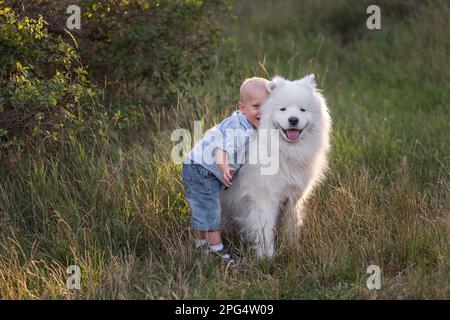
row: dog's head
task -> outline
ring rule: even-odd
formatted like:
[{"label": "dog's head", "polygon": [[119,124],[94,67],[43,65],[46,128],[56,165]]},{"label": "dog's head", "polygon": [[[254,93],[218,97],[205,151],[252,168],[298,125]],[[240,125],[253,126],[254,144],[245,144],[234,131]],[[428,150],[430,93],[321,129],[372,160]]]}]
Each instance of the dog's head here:
[{"label": "dog's head", "polygon": [[267,90],[271,93],[269,97],[263,105],[261,111],[261,128],[272,129],[279,129],[282,137],[288,142],[293,143],[300,141],[303,136],[313,129],[313,127],[320,124],[320,120],[323,112],[322,107],[323,98],[317,89],[315,84],[314,75],[309,75],[299,80],[293,81],[286,80],[280,77],[276,77],[267,84]]}]

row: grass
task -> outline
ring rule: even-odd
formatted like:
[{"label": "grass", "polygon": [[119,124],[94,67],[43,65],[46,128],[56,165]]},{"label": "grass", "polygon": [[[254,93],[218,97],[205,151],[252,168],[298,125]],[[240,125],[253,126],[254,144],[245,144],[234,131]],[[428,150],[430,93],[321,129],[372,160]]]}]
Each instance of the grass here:
[{"label": "grass", "polygon": [[[223,299],[433,299],[450,297],[450,215],[450,98],[449,31],[447,24],[450,7],[442,0],[404,8],[396,2],[382,2],[382,30],[374,31],[365,30],[365,3],[350,6],[346,1],[286,1],[235,3],[234,10],[238,20],[227,29],[237,48],[235,83],[227,84],[217,65],[210,81],[201,88],[195,102],[180,97],[178,105],[154,112],[147,120],[148,124],[105,142],[85,141],[76,137],[54,157],[41,150],[0,168],[0,297],[4,299],[80,298],[107,299]],[[241,248],[249,260],[239,270],[227,269],[211,257],[196,254],[190,246],[189,215],[180,180],[180,166],[170,162],[170,152],[175,143],[170,141],[170,133],[177,128],[193,128],[193,120],[201,120],[207,129],[232,111],[240,81],[249,75],[271,76],[279,74],[296,79],[308,72],[314,72],[330,106],[333,122],[331,165],[326,181],[317,189],[308,205],[308,217],[295,246],[279,248],[274,261],[256,262],[246,246]],[[380,266],[382,273],[382,290],[368,290],[366,268],[372,264]],[[68,290],[66,268],[73,264],[79,265],[82,273],[81,290]]]}]

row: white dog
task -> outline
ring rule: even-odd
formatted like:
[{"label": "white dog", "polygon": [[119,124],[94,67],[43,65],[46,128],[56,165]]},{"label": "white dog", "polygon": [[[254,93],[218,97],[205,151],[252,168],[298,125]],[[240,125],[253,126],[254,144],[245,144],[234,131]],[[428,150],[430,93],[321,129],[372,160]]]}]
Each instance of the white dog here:
[{"label": "white dog", "polygon": [[[279,149],[269,151],[279,156],[278,170],[273,174],[261,174],[263,165],[259,162],[257,164],[245,163],[233,178],[233,186],[221,192],[222,214],[223,228],[229,232],[234,227],[253,244],[258,258],[274,256],[274,248],[275,230],[278,226],[292,240],[302,222],[304,201],[308,198],[313,188],[323,178],[327,163],[327,157],[331,127],[331,120],[325,100],[317,88],[313,74],[296,81],[289,81],[277,76],[268,83],[267,89],[271,94],[261,108],[261,123],[258,132],[264,132],[260,129],[273,129],[279,144]],[[249,144],[249,160],[264,148],[271,149],[266,140],[254,138]]]}]

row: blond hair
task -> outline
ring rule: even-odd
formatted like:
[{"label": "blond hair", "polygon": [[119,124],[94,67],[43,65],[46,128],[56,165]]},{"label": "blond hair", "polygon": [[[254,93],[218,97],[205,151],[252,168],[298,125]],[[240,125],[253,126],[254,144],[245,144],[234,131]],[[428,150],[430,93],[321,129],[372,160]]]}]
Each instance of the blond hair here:
[{"label": "blond hair", "polygon": [[256,89],[256,88],[260,89],[267,90],[267,86],[268,80],[260,77],[253,77],[251,78],[247,78],[242,84],[240,88],[240,101],[244,101],[247,92],[251,89]]}]

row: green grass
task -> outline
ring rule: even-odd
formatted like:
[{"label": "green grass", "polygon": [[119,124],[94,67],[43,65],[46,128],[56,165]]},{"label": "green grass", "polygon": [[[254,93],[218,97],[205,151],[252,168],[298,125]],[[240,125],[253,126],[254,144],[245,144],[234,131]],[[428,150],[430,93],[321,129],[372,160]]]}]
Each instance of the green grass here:
[{"label": "green grass", "polygon": [[[0,166],[0,297],[6,299],[76,298],[113,299],[123,298],[172,299],[232,298],[261,299],[361,299],[450,298],[450,292],[450,191],[450,66],[448,58],[450,52],[449,7],[444,1],[432,1],[406,11],[391,2],[385,2],[381,31],[365,30],[365,8],[363,4],[351,6],[344,1],[288,1],[235,3],[237,21],[227,29],[237,48],[235,84],[227,84],[218,63],[214,68],[212,79],[201,88],[192,88],[200,93],[194,102],[181,97],[178,106],[154,111],[144,127],[136,128],[103,143],[75,138],[54,157],[42,150]],[[207,129],[232,111],[236,102],[239,82],[251,75],[271,77],[277,73],[292,79],[313,71],[328,101],[333,119],[331,163],[327,178],[308,203],[308,215],[296,245],[280,247],[274,261],[256,262],[247,246],[240,248],[249,259],[239,270],[227,269],[211,257],[196,254],[190,246],[189,215],[180,180],[180,166],[172,163],[170,133],[177,128],[193,128],[193,120],[202,120]],[[81,290],[66,290],[66,266],[78,264],[82,271]],[[382,271],[382,290],[368,290],[366,268],[372,264],[379,265]]]}]

